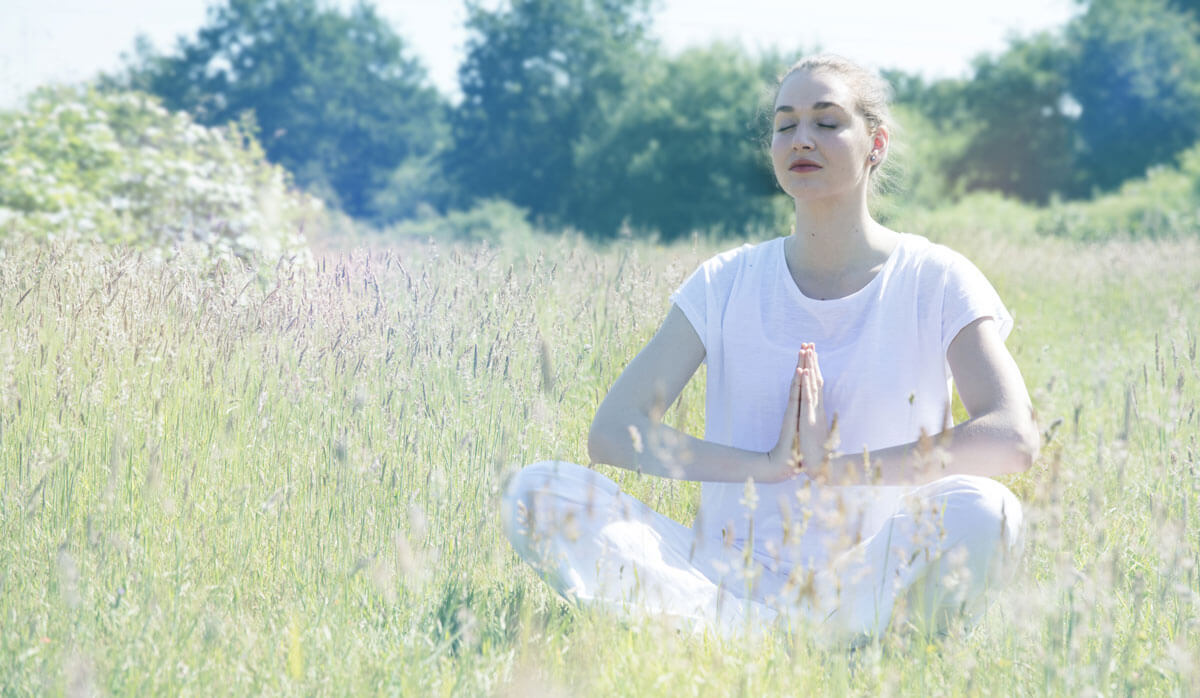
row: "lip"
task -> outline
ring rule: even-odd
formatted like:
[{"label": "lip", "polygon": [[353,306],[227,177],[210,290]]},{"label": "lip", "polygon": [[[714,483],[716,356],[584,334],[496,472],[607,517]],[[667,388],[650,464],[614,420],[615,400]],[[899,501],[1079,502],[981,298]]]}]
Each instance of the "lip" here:
[{"label": "lip", "polygon": [[823,168],[822,166],[812,160],[806,159],[798,159],[789,164],[789,170],[796,172],[814,172]]}]

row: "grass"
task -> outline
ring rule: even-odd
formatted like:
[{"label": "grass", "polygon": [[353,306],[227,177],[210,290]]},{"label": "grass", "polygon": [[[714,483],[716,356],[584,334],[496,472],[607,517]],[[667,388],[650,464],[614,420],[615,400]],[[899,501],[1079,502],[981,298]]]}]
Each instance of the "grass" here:
[{"label": "grass", "polygon": [[[316,269],[281,275],[273,282],[232,272],[206,277],[124,250],[8,249],[0,269],[0,694],[141,694],[662,695],[858,694],[866,695],[1195,694],[1200,691],[1200,469],[1197,338],[1200,323],[1200,244],[1193,240],[1088,244],[994,231],[1004,220],[910,222],[968,255],[988,274],[1017,317],[1010,345],[1034,397],[1047,443],[1033,470],[1005,481],[1027,504],[1028,540],[1022,571],[973,632],[932,639],[902,629],[855,653],[826,650],[802,637],[743,643],[681,636],[651,623],[637,626],[566,606],[515,557],[498,527],[497,495],[507,473],[543,457],[585,462],[587,425],[604,392],[665,316],[668,294],[702,259],[731,243],[695,242],[668,247],[625,241],[600,250],[568,235],[515,250],[411,242],[356,250],[326,249]],[[691,520],[699,488],[604,467],[627,490],[678,520]],[[703,380],[693,380],[666,420],[693,433],[703,433]]]}]

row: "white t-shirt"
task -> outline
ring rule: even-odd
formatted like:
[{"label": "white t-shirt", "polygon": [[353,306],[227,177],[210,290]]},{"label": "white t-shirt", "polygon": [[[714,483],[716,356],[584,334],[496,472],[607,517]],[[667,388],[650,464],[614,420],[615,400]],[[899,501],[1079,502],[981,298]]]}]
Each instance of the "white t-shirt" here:
[{"label": "white t-shirt", "polygon": [[[784,237],[727,251],[706,261],[670,296],[696,330],[706,350],[706,440],[753,451],[769,451],[777,442],[800,344],[811,341],[818,351],[828,418],[837,415],[842,453],[853,453],[916,441],[922,430],[933,436],[950,424],[951,376],[945,353],[960,329],[982,316],[993,318],[1003,340],[1011,330],[1013,320],[986,277],[962,255],[917,235],[901,234],[899,243],[876,276],[861,290],[840,299],[814,300],[802,294],[789,273],[784,256]],[[779,549],[787,523],[812,512],[799,544],[807,561],[818,562],[866,529],[883,521],[906,487],[808,487],[805,477],[778,484],[756,484],[757,505],[751,512],[746,506],[744,483],[703,483],[701,505],[694,526],[702,536],[731,538],[740,546],[749,540],[751,520],[756,551]]]}]

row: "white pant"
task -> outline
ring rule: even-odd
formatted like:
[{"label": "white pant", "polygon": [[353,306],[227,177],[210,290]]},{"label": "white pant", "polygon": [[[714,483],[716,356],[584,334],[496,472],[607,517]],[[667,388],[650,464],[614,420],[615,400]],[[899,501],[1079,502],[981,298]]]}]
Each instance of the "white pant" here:
[{"label": "white pant", "polygon": [[877,635],[887,628],[900,597],[926,622],[941,624],[953,616],[977,617],[984,607],[984,592],[1005,580],[1018,553],[1022,517],[1020,503],[1008,489],[993,479],[973,476],[950,476],[911,490],[876,531],[865,532],[861,541],[819,568],[806,569],[779,555],[780,544],[764,543],[776,562],[764,564],[763,548],[748,550],[703,537],[620,491],[615,482],[597,472],[573,463],[546,460],[526,467],[510,479],[501,504],[504,529],[517,552],[563,597],[582,604],[601,606],[626,615],[649,613],[696,630],[710,629],[728,636],[772,626],[797,627],[799,623],[821,627],[825,638],[839,643]]}]

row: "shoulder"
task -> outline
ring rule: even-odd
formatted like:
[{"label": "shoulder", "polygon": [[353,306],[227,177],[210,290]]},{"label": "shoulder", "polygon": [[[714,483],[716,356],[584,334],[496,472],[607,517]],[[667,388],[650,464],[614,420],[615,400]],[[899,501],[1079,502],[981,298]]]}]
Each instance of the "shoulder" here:
[{"label": "shoulder", "polygon": [[919,273],[921,277],[932,281],[938,279],[945,281],[954,276],[964,274],[979,274],[978,270],[968,258],[959,252],[945,245],[933,242],[920,235],[904,233],[900,244],[902,253],[901,266]]},{"label": "shoulder", "polygon": [[720,278],[734,278],[744,271],[763,268],[766,263],[772,259],[772,255],[778,253],[783,238],[777,238],[757,244],[746,243],[734,248],[723,251],[711,257],[701,264],[696,272],[711,281]]},{"label": "shoulder", "polygon": [[901,238],[900,247],[907,262],[912,265],[934,267],[946,267],[955,263],[957,258],[966,259],[961,254],[942,244],[936,243],[921,235],[910,233],[903,233]]},{"label": "shoulder", "polygon": [[1006,338],[1013,326],[1013,319],[996,290],[983,272],[964,255],[944,245],[931,242],[923,237],[908,235],[910,248],[907,252],[911,259],[911,268],[916,270],[917,283],[922,297],[941,304],[942,332],[945,349],[963,327],[980,318],[991,317],[1001,339]]}]

